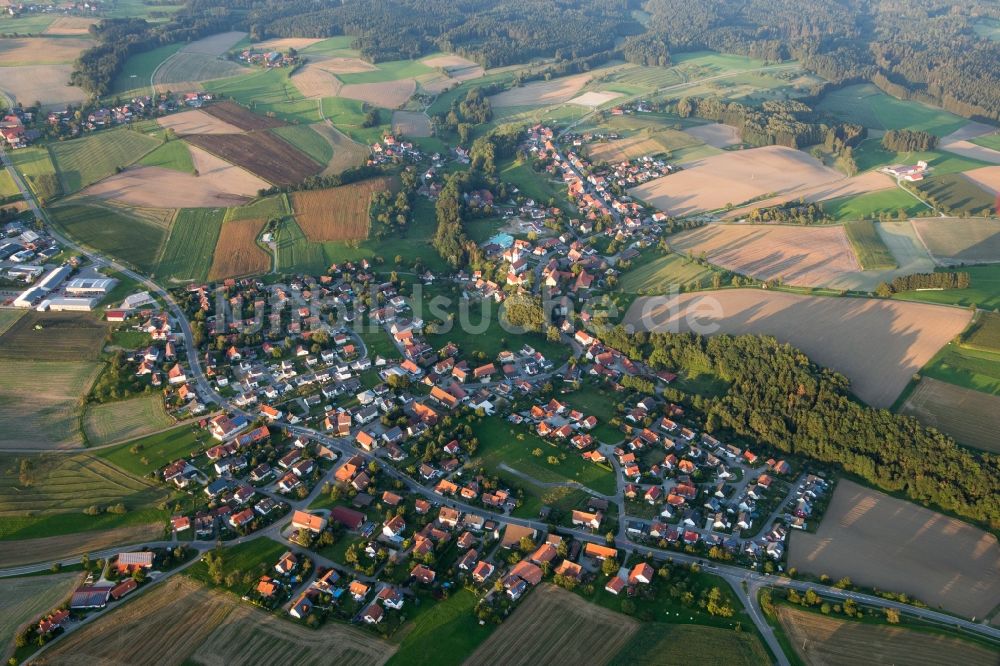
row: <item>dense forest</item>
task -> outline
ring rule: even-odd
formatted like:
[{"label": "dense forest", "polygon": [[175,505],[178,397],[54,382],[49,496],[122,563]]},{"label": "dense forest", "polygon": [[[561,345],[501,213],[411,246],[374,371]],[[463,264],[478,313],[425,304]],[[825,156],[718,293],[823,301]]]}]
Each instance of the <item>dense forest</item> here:
[{"label": "dense forest", "polygon": [[739,130],[743,142],[754,146],[779,145],[795,148],[824,142],[828,127],[819,121],[810,107],[798,101],[767,101],[759,106],[750,106],[737,102],[727,102],[713,97],[703,98],[683,98],[676,104],[676,113],[682,117],[692,116],[712,120],[734,126]]},{"label": "dense forest", "polygon": [[603,340],[631,357],[645,360],[653,367],[696,376],[710,374],[729,382],[729,390],[719,398],[698,398],[693,407],[704,416],[706,430],[723,438],[738,437],[781,451],[805,456],[827,463],[833,463],[886,491],[900,493],[917,502],[932,504],[950,512],[997,528],[1000,524],[1000,456],[961,448],[949,437],[923,426],[915,419],[864,405],[851,398],[848,379],[814,364],[800,351],[769,336],[699,336],[691,334],[629,334],[620,326],[602,333]]},{"label": "dense forest", "polygon": [[906,129],[888,130],[883,136],[881,142],[882,147],[892,152],[910,152],[931,150],[937,146],[938,141],[937,137],[926,132]]}]

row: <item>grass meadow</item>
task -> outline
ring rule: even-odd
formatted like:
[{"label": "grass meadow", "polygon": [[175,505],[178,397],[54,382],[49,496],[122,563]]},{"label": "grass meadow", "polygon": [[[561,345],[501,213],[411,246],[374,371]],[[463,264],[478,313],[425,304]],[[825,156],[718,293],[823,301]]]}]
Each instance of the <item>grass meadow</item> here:
[{"label": "grass meadow", "polygon": [[284,127],[275,128],[271,131],[303,152],[319,165],[326,166],[332,160],[334,153],[333,148],[327,140],[308,125],[289,125]]},{"label": "grass meadow", "polygon": [[221,208],[215,209],[199,208],[195,209],[179,209],[155,271],[156,276],[162,279],[204,281],[213,262],[214,251],[218,240],[226,210]]},{"label": "grass meadow", "polygon": [[868,270],[882,270],[893,269],[896,265],[896,261],[871,220],[863,219],[850,221],[844,225],[847,237],[863,269]]},{"label": "grass meadow", "polygon": [[174,421],[165,411],[162,395],[157,392],[126,400],[88,406],[84,414],[83,426],[88,442],[92,445],[101,445],[135,438],[168,426]]},{"label": "grass meadow", "polygon": [[125,443],[120,446],[100,450],[97,455],[126,471],[138,476],[144,476],[178,459],[188,457],[191,453],[203,450],[213,443],[204,431],[199,431],[189,425],[180,425],[174,428]]},{"label": "grass meadow", "polygon": [[162,144],[143,156],[137,163],[143,166],[152,166],[175,170],[184,173],[193,173],[195,169],[190,151],[185,141],[174,140]]},{"label": "grass meadow", "polygon": [[49,209],[50,217],[67,234],[100,252],[109,254],[134,265],[145,272],[150,273],[155,269],[161,246],[167,236],[167,229],[116,210],[93,205],[74,203]]},{"label": "grass meadow", "polygon": [[161,145],[156,139],[126,128],[108,129],[81,138],[51,144],[50,150],[64,193],[69,194],[78,191],[115,173],[116,169],[126,167]]}]

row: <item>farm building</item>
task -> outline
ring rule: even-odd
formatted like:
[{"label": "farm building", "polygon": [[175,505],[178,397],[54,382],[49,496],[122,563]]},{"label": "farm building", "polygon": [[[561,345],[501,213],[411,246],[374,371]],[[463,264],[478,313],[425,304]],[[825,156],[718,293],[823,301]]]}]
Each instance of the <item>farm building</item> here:
[{"label": "farm building", "polygon": [[112,588],[111,586],[85,586],[77,589],[73,594],[70,603],[70,609],[77,610],[102,608],[107,604]]},{"label": "farm building", "polygon": [[68,295],[76,297],[89,296],[103,296],[113,289],[118,281],[113,278],[76,278],[68,282],[65,287],[65,290]]}]

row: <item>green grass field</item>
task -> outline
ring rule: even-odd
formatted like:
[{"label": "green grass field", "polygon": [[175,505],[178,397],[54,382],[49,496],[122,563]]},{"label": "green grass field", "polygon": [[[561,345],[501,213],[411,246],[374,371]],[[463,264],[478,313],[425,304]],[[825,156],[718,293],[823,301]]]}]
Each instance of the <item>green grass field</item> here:
[{"label": "green grass field", "polygon": [[321,120],[317,101],[305,98],[298,89],[289,79],[288,71],[284,69],[270,69],[204,83],[205,89],[216,94],[230,97],[241,104],[249,106],[250,110],[262,115],[271,114],[280,119],[293,124],[311,124]]},{"label": "green grass field", "polygon": [[[564,446],[554,446],[538,437],[531,429],[521,426],[514,426],[497,417],[485,417],[475,429],[480,443],[474,461],[476,467],[482,466],[489,472],[505,477],[514,485],[519,485],[519,479],[499,467],[504,464],[543,483],[567,481],[575,481],[600,493],[609,495],[615,493],[616,483],[614,472],[583,460],[579,453]],[[549,456],[561,457],[561,453],[566,457],[554,465],[546,461]],[[542,449],[542,456],[536,456],[531,453],[535,449]]]},{"label": "green grass field", "polygon": [[0,312],[0,336],[5,332],[25,314],[25,310],[17,309],[2,309]]},{"label": "green grass field", "polygon": [[883,215],[897,217],[901,209],[907,217],[916,215],[927,211],[928,207],[922,203],[914,196],[898,188],[890,189],[863,194],[836,198],[822,202],[823,210],[836,221],[867,219],[876,219]]},{"label": "green grass field", "polygon": [[903,292],[894,296],[899,299],[935,303],[958,305],[968,307],[975,305],[980,308],[994,310],[1000,310],[1000,263],[991,265],[973,266],[956,269],[969,273],[970,277],[970,286],[965,289],[952,289],[936,291],[917,291]]},{"label": "green grass field", "polygon": [[[87,453],[64,455],[30,456],[0,455],[0,536],[0,540],[33,538],[155,522],[165,519],[166,513],[154,507],[169,495],[162,486],[130,475],[102,459]],[[129,511],[124,514],[101,514],[94,516],[83,515],[83,510],[92,505],[104,507],[122,502]],[[29,485],[22,484],[20,469],[22,459],[30,460]]]},{"label": "green grass field", "polygon": [[952,174],[935,175],[912,185],[920,192],[921,196],[947,215],[975,216],[987,216],[993,213],[994,197],[958,172]]},{"label": "green grass field", "polygon": [[664,256],[647,255],[633,261],[633,267],[621,276],[619,284],[623,291],[631,293],[662,293],[673,287],[686,287],[695,283],[699,289],[710,286],[714,271],[709,267],[705,267],[679,254],[672,253]]},{"label": "green grass field", "polygon": [[995,395],[1000,395],[1000,354],[964,348],[950,342],[936,354],[921,371],[921,375]]},{"label": "green grass field", "polygon": [[[285,545],[266,538],[261,538],[237,545],[212,551],[217,554],[221,553],[223,578],[234,572],[238,573],[236,585],[232,591],[242,594],[245,587],[242,580],[242,573],[250,572],[256,576],[273,571],[273,566],[288,549]],[[216,585],[209,573],[207,564],[202,560],[189,567],[185,572],[187,576],[212,587],[221,587],[227,589],[225,585]]]},{"label": "green grass field", "polygon": [[971,140],[972,143],[985,147],[1000,151],[1000,132],[995,132],[993,133],[978,137]]},{"label": "green grass field", "polygon": [[59,181],[48,149],[43,147],[29,147],[12,152],[9,157],[15,167],[22,175],[33,192],[43,203],[48,201],[60,193]]},{"label": "green grass field", "polygon": [[[277,236],[278,257],[277,261],[279,271],[286,271],[297,270],[315,273],[323,273],[331,262],[327,262],[323,243],[310,242],[302,231],[298,224],[292,217],[283,221]],[[364,253],[357,250],[359,259],[364,257]]]},{"label": "green grass field", "polygon": [[490,623],[481,626],[473,611],[477,602],[477,596],[471,591],[459,588],[446,599],[438,601],[423,596],[420,606],[410,610],[412,627],[405,629],[399,649],[387,662],[385,666],[458,666],[494,631],[497,625]]},{"label": "green grass field", "polygon": [[915,164],[921,160],[926,161],[932,169],[933,173],[938,176],[945,174],[961,172],[983,166],[988,166],[988,163],[946,152],[934,151],[899,153],[883,150],[880,139],[872,138],[861,143],[853,154],[860,172],[883,166],[894,164]]},{"label": "green grass field", "polygon": [[565,186],[557,182],[553,182],[548,174],[537,173],[526,163],[522,163],[516,160],[509,160],[498,163],[499,178],[505,183],[516,186],[521,193],[543,205],[547,205],[550,200],[555,199],[555,205],[563,207],[567,206],[566,190]]},{"label": "green grass field", "polygon": [[[712,627],[658,623],[647,623],[642,625],[618,655],[610,661],[609,666],[652,666],[665,663],[678,664],[696,663],[702,666],[754,666],[772,661],[760,640],[754,635],[745,631],[740,632]],[[670,662],[663,662],[663,654],[670,654]]]},{"label": "green grass field", "polygon": [[946,136],[967,124],[968,120],[934,107],[916,102],[897,99],[883,92],[873,85],[868,83],[849,86],[827,93],[817,106],[817,110],[826,112],[842,120],[858,123],[873,129],[907,129],[925,131],[940,137]]},{"label": "green grass field", "polygon": [[305,125],[291,125],[274,129],[271,131],[300,150],[321,166],[326,166],[333,159],[333,148],[327,140],[310,127]]},{"label": "green grass field", "polygon": [[299,50],[302,54],[317,56],[346,56],[357,55],[358,52],[350,47],[355,38],[348,35],[343,35],[326,39]]},{"label": "green grass field", "polygon": [[845,231],[849,241],[863,269],[868,270],[885,270],[894,268],[896,264],[894,257],[880,236],[873,222],[869,220],[855,220],[844,224]]},{"label": "green grass field", "polygon": [[175,421],[165,412],[162,395],[158,392],[122,401],[88,406],[84,414],[83,427],[89,443],[94,446],[129,439],[153,432],[170,425]]},{"label": "green grass field", "polygon": [[120,93],[142,88],[149,90],[151,83],[151,79],[157,67],[186,45],[182,42],[178,42],[133,55],[125,63],[120,73],[116,76],[112,85],[112,93]]},{"label": "green grass field", "polygon": [[20,194],[20,191],[9,172],[4,168],[0,173],[0,199],[14,196]]},{"label": "green grass field", "polygon": [[151,272],[156,266],[160,248],[166,236],[166,229],[159,226],[112,209],[92,205],[70,204],[49,209],[52,220],[66,233],[100,252],[105,252],[134,265],[146,272]]},{"label": "green grass field", "polygon": [[280,218],[290,213],[286,194],[277,194],[253,201],[247,205],[229,208],[226,212],[224,222],[255,219],[267,220],[273,218]]},{"label": "green grass field", "polygon": [[105,130],[77,139],[51,144],[50,149],[64,193],[69,194],[80,190],[113,174],[118,167],[123,168],[133,163],[157,147],[159,143],[156,139],[125,128]]},{"label": "green grass field", "polygon": [[977,350],[1000,353],[1000,313],[994,312],[984,312],[979,315],[977,320],[963,341],[963,345]]},{"label": "green grass field", "polygon": [[338,74],[337,77],[345,84],[361,84],[386,82],[415,77],[435,71],[434,69],[420,61],[408,60],[401,60],[397,61],[381,62],[374,65],[378,68],[373,71],[344,74]]},{"label": "green grass field", "polygon": [[156,268],[155,273],[158,278],[164,279],[205,281],[214,256],[214,251],[227,209],[203,209],[182,209],[178,211]]},{"label": "green grass field", "polygon": [[195,169],[187,143],[180,140],[173,140],[162,144],[141,158],[137,163],[143,166],[152,166],[164,168],[186,173],[193,173]]},{"label": "green grass field", "polygon": [[388,127],[391,120],[391,112],[382,108],[380,112],[381,125],[367,129],[361,126],[364,120],[365,114],[363,110],[364,103],[360,101],[336,97],[338,98],[322,98],[321,103],[323,117],[330,120],[339,130],[353,140],[362,144],[368,145],[381,139],[384,131]]},{"label": "green grass field", "polygon": [[[70,361],[64,360],[50,361],[16,358],[0,358],[0,421],[5,425],[0,431],[0,444],[11,449],[25,448],[43,450],[52,448],[82,446],[84,442],[80,432],[80,422],[84,398],[102,368],[99,363],[82,360]],[[42,342],[38,347],[38,353],[44,353],[45,346]]]},{"label": "green grass field", "polygon": [[205,431],[196,429],[190,425],[180,425],[175,428],[126,443],[120,446],[99,450],[96,455],[137,476],[144,476],[194,452],[206,449],[213,443]]}]

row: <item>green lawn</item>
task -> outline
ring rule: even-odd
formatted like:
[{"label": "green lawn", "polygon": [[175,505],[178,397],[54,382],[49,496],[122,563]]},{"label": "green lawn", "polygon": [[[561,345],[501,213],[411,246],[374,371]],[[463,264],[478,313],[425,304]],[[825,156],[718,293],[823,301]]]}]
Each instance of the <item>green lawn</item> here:
[{"label": "green lawn", "polygon": [[181,425],[170,430],[126,443],[120,446],[96,451],[98,456],[137,476],[144,476],[181,458],[186,458],[194,451],[201,451],[213,443],[203,430],[200,435],[196,433],[191,425]]},{"label": "green lawn", "polygon": [[348,35],[344,35],[329,38],[299,50],[302,54],[318,56],[320,55],[327,56],[344,56],[357,55],[358,52],[350,47],[355,38]]},{"label": "green lawn", "polygon": [[112,93],[120,93],[141,88],[149,89],[151,83],[151,79],[156,68],[184,46],[184,42],[179,42],[160,47],[134,55],[127,59],[121,71],[115,78],[112,85]]},{"label": "green lawn", "polygon": [[500,179],[506,183],[516,186],[521,193],[543,205],[548,205],[549,199],[554,199],[557,206],[567,206],[566,188],[562,183],[553,181],[549,174],[535,172],[527,163],[522,163],[516,160],[509,160],[498,163],[498,167]]},{"label": "green lawn", "polygon": [[917,291],[903,292],[894,296],[899,299],[935,303],[950,304],[964,306],[976,306],[983,309],[1000,310],[1000,264],[990,264],[992,265],[973,266],[956,269],[969,273],[970,277],[970,286],[965,289],[952,289],[937,291]]},{"label": "green lawn", "polygon": [[710,70],[714,73],[721,73],[729,71],[740,71],[761,68],[765,63],[761,60],[738,55],[720,53],[713,51],[704,50],[671,54],[671,59],[675,66],[685,70],[695,68]]},{"label": "green lawn", "polygon": [[380,140],[384,130],[388,128],[391,118],[391,112],[383,108],[380,112],[380,118],[381,124],[375,127],[367,128],[361,127],[365,117],[364,103],[357,100],[336,97],[321,99],[321,107],[323,117],[330,120],[340,131],[358,143],[369,145]]},{"label": "green lawn", "polygon": [[971,140],[972,143],[985,147],[1000,151],[1000,132],[995,132],[993,133],[978,137]]},{"label": "green lawn", "polygon": [[654,253],[649,253],[642,257],[633,260],[633,266],[621,276],[619,285],[623,291],[631,293],[662,293],[673,287],[685,288],[691,285],[697,285],[697,288],[705,288],[711,285],[712,276],[715,271],[710,267],[703,266],[683,255],[674,253],[658,256]]},{"label": "green lawn", "polygon": [[842,120],[858,123],[873,129],[907,129],[925,131],[940,137],[946,136],[967,124],[968,120],[938,108],[916,102],[897,99],[883,92],[872,84],[866,83],[848,86],[827,93],[816,107],[820,111],[826,112]]},{"label": "green lawn", "polygon": [[852,152],[859,171],[867,171],[871,169],[893,164],[916,164],[920,159],[927,162],[935,175],[940,175],[965,171],[983,166],[988,166],[988,163],[942,151],[932,151],[901,153],[895,153],[881,148],[881,139],[873,138],[864,141]]},{"label": "green lawn", "polygon": [[914,216],[928,210],[927,206],[922,203],[913,195],[898,188],[831,199],[822,203],[823,210],[837,221],[868,219],[876,219],[881,215],[890,215],[896,217],[901,209],[906,216]]},{"label": "green lawn", "polygon": [[289,71],[280,68],[260,71],[203,83],[205,89],[218,95],[230,97],[241,104],[249,106],[250,110],[263,115],[269,114],[293,124],[310,124],[320,121],[319,106],[316,100],[306,99],[289,79]]},{"label": "green lawn", "polygon": [[421,605],[415,610],[411,608],[408,612],[416,615],[411,619],[412,626],[406,630],[398,651],[389,660],[385,666],[458,666],[497,628],[492,622],[481,626],[473,611],[477,602],[476,595],[465,589],[457,589],[445,600],[437,601],[427,597],[421,597]]},{"label": "green lawn", "polygon": [[963,348],[953,343],[949,343],[933,357],[921,371],[921,375],[995,395],[1000,395],[1000,354]]},{"label": "green lawn", "polygon": [[[257,576],[273,570],[273,566],[288,548],[278,542],[265,538],[259,538],[234,546],[220,549],[213,552],[221,552],[223,578],[234,572],[238,574],[236,586],[231,590],[242,595],[243,589],[242,574],[249,572]],[[226,588],[224,584],[217,586],[209,574],[208,566],[203,559],[187,569],[184,574],[207,585]]]},{"label": "green lawn", "polygon": [[420,61],[412,60],[401,60],[397,61],[381,62],[374,65],[378,68],[373,71],[344,74],[338,74],[337,76],[344,84],[361,84],[386,82],[415,77],[435,71],[434,69]]},{"label": "green lawn", "polygon": [[868,270],[874,270],[891,269],[896,267],[895,259],[878,232],[872,220],[863,219],[848,222],[844,226],[847,237],[863,269]]},{"label": "green lawn", "polygon": [[1000,353],[1000,313],[992,312],[980,313],[973,327],[964,340],[963,344],[971,348],[997,353]]},{"label": "green lawn", "polygon": [[16,169],[23,175],[28,185],[39,199],[44,203],[59,194],[59,181],[48,149],[44,147],[30,147],[11,152],[9,156]]},{"label": "green lawn", "polygon": [[973,216],[990,216],[993,212],[994,196],[981,188],[959,173],[934,175],[913,185],[919,192],[921,196],[947,215]]},{"label": "green lawn", "polygon": [[626,436],[609,422],[616,416],[615,406],[623,397],[610,393],[602,387],[587,383],[579,390],[564,396],[559,396],[560,400],[588,416],[592,415],[598,418],[599,424],[590,432],[603,443],[616,443]]},{"label": "green lawn", "polygon": [[[529,428],[511,424],[498,417],[484,417],[474,430],[479,440],[479,447],[476,454],[476,466],[485,467],[488,471],[506,478],[514,485],[518,485],[520,480],[499,468],[501,462],[543,483],[567,481],[575,481],[605,495],[612,495],[616,489],[616,480],[613,471],[583,460],[578,451],[570,449],[568,445],[555,446],[540,438]],[[555,466],[546,461],[549,456],[561,457],[560,453],[566,455]],[[542,449],[542,456],[536,456],[531,453],[535,449]]]},{"label": "green lawn", "polygon": [[215,248],[226,212],[225,208],[213,209],[198,208],[200,209],[182,209],[178,211],[156,268],[156,277],[163,279],[191,280],[200,281],[206,280],[213,258]]},{"label": "green lawn", "polygon": [[306,125],[292,125],[276,128],[271,131],[276,134],[306,154],[321,166],[326,166],[333,159],[333,148],[327,140],[310,127]]},{"label": "green lawn", "polygon": [[286,195],[278,194],[259,199],[243,206],[229,208],[225,215],[225,222],[240,220],[257,219],[267,220],[273,218],[280,218],[290,213]]},{"label": "green lawn", "polygon": [[69,235],[100,252],[110,254],[120,259],[133,264],[145,272],[150,272],[156,267],[159,250],[166,236],[166,230],[156,225],[113,209],[83,204],[69,204],[48,209],[52,220]]},{"label": "green lawn", "polygon": [[141,158],[137,163],[143,166],[152,166],[164,168],[186,173],[193,173],[195,169],[187,143],[181,140],[172,140],[162,144]]},{"label": "green lawn", "polygon": [[9,172],[4,168],[0,173],[0,199],[14,196],[20,194],[20,191]]},{"label": "green lawn", "polygon": [[156,139],[125,128],[102,130],[78,139],[50,144],[52,156],[64,193],[69,194],[84,188],[115,173],[116,168],[123,168],[133,163],[160,145]]}]

